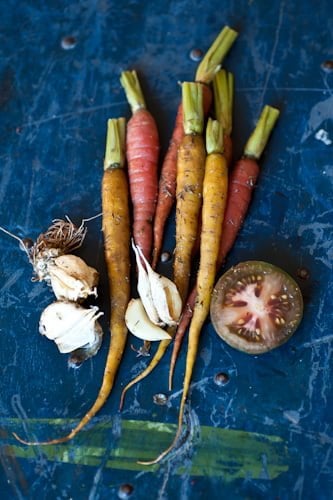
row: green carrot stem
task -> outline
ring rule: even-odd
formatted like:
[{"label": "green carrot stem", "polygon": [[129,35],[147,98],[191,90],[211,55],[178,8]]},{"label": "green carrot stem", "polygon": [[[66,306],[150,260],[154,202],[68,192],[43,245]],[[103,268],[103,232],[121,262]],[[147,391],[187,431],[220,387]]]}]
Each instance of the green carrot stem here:
[{"label": "green carrot stem", "polygon": [[125,118],[120,118],[116,119],[109,119],[107,125],[107,131],[106,146],[104,164],[104,170],[115,168],[120,168],[124,167],[125,161],[125,146],[126,122]]},{"label": "green carrot stem", "polygon": [[233,110],[234,88],[234,78],[233,74],[223,69],[216,73],[213,80],[213,85],[215,108],[215,113],[216,119],[220,121],[223,127],[225,133],[230,136],[232,131],[232,116]]},{"label": "green carrot stem", "polygon": [[213,80],[214,75],[220,68],[223,60],[239,34],[235,31],[226,25],[219,34],[203,58],[197,69],[195,80],[204,83],[209,83]]},{"label": "green carrot stem", "polygon": [[254,130],[246,144],[244,151],[244,156],[259,159],[268,141],[270,135],[280,114],[279,110],[270,106],[266,105],[263,110],[258,121],[256,126]]},{"label": "green carrot stem", "polygon": [[220,153],[221,155],[224,151],[223,136],[223,128],[220,122],[216,120],[209,118],[207,123],[206,132],[206,148],[207,154]]},{"label": "green carrot stem", "polygon": [[203,130],[204,121],[203,100],[203,93],[201,83],[187,82],[182,83],[182,99],[183,109],[184,131],[186,135],[193,134],[202,134]]},{"label": "green carrot stem", "polygon": [[133,114],[138,110],[146,107],[145,101],[137,75],[136,71],[134,70],[132,71],[125,71],[121,73],[120,81],[125,91],[127,99],[131,108]]}]

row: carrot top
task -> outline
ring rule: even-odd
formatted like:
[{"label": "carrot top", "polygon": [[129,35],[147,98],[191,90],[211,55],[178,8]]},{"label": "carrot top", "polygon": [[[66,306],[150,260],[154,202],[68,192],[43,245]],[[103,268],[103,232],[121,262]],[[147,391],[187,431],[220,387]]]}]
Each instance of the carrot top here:
[{"label": "carrot top", "polygon": [[195,134],[202,134],[203,130],[204,123],[203,100],[203,93],[201,84],[192,82],[184,82],[182,85],[182,99],[183,109],[184,131],[186,135]]},{"label": "carrot top", "polygon": [[119,118],[117,119],[109,119],[107,125],[107,131],[106,146],[104,164],[104,171],[112,168],[122,168],[125,163],[125,142],[126,126],[126,122],[125,118]]},{"label": "carrot top", "polygon": [[130,105],[133,114],[138,110],[144,108],[145,110],[146,106],[145,101],[137,75],[136,70],[130,71],[125,71],[121,73],[120,81],[125,91],[128,102]]},{"label": "carrot top", "polygon": [[217,120],[221,122],[225,133],[230,136],[232,131],[232,114],[233,108],[234,86],[234,78],[233,74],[223,69],[215,74],[213,81],[213,85],[215,108],[215,116]]},{"label": "carrot top", "polygon": [[270,135],[280,114],[279,110],[270,106],[266,105],[263,109],[259,119],[255,128],[253,132],[247,142],[244,149],[244,156],[256,159],[257,160],[259,159],[266,145]]},{"label": "carrot top", "polygon": [[239,34],[236,31],[227,26],[225,26],[216,38],[206,53],[198,67],[195,78],[196,82],[209,83],[212,81],[215,74],[220,68],[223,60]]},{"label": "carrot top", "polygon": [[223,139],[224,133],[223,128],[220,122],[216,120],[209,118],[207,123],[206,132],[206,150],[208,155],[213,154],[223,154],[224,150],[224,146]]}]

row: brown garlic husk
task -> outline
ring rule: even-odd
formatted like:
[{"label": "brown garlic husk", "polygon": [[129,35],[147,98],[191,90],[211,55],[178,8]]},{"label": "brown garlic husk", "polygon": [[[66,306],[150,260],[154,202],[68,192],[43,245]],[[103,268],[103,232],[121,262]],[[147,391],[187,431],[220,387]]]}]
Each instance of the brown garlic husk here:
[{"label": "brown garlic husk", "polygon": [[56,258],[48,265],[48,275],[53,292],[58,300],[67,300],[77,302],[82,302],[90,296],[97,296],[97,286],[99,278],[98,272],[93,268],[87,265],[81,258],[74,255],[69,254],[67,255],[62,255]]}]

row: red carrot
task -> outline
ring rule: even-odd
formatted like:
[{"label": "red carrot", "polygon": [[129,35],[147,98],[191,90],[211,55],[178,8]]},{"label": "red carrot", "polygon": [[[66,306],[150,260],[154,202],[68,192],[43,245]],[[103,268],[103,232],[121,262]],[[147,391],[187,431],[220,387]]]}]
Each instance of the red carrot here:
[{"label": "red carrot", "polygon": [[[183,115],[182,104],[179,104],[175,125],[168,149],[162,165],[159,186],[158,197],[154,222],[154,242],[152,267],[156,268],[161,251],[165,225],[174,203],[176,188],[176,176],[177,152],[184,135],[183,122]],[[238,33],[227,26],[220,33],[213,43],[198,67],[196,74],[195,81],[203,84],[203,102],[205,115],[207,115],[210,109],[212,100],[212,92],[209,84],[220,67],[221,63],[237,37]]]},{"label": "red carrot", "polygon": [[[265,105],[256,127],[249,139],[244,149],[244,155],[236,164],[233,169],[230,176],[226,209],[222,229],[222,235],[217,262],[217,270],[220,268],[233,245],[242,226],[244,220],[247,213],[259,172],[259,167],[258,162],[266,145],[272,130],[279,115],[279,111],[275,108]],[[173,375],[177,358],[183,338],[193,314],[193,310],[197,294],[196,286],[194,286],[188,298],[174,339],[174,343],[169,372],[169,388],[171,391]]]},{"label": "red carrot", "polygon": [[128,170],[131,198],[133,206],[133,235],[135,242],[141,249],[146,258],[150,261],[152,248],[153,236],[152,224],[155,212],[158,189],[158,172],[159,138],[156,123],[153,117],[146,107],[140,84],[135,71],[124,71],[121,76],[121,83],[124,89],[133,114],[128,123],[127,130],[126,150],[128,165]]}]

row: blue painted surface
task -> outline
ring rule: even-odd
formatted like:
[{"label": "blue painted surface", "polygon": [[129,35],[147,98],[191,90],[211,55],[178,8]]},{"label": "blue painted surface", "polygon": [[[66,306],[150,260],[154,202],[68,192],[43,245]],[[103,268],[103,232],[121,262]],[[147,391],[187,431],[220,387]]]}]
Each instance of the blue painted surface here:
[{"label": "blue painted surface", "polygon": [[[197,64],[188,57],[192,48],[206,49],[225,23],[239,30],[240,35],[225,64],[235,75],[236,86],[234,124],[235,159],[239,156],[264,103],[280,106],[281,117],[262,160],[262,174],[245,224],[226,266],[243,260],[263,259],[281,266],[299,281],[305,300],[304,320],[294,337],[285,346],[259,357],[250,357],[221,344],[208,321],[204,330],[191,393],[191,415],[201,425],[254,432],[281,437],[287,450],[287,469],[272,480],[265,471],[271,457],[262,456],[263,474],[254,479],[246,469],[240,478],[227,482],[227,475],[194,477],[190,470],[196,444],[152,473],[108,468],[104,465],[115,438],[121,443],[121,419],[137,419],[176,423],[185,352],[177,364],[175,396],[168,406],[158,407],[151,402],[154,393],[167,393],[168,356],[152,376],[130,393],[124,413],[117,416],[120,388],[146,364],[128,346],[113,395],[93,423],[113,422],[116,414],[118,423],[110,428],[104,456],[96,466],[72,465],[48,459],[39,447],[32,458],[8,462],[5,446],[16,443],[6,431],[6,421],[19,419],[16,430],[23,434],[29,431],[29,418],[80,418],[96,397],[108,347],[107,335],[100,353],[76,371],[68,369],[66,356],[60,356],[54,345],[37,334],[40,311],[53,300],[47,286],[30,282],[32,269],[14,241],[1,235],[0,409],[2,434],[0,481],[1,498],[116,498],[119,485],[130,482],[135,488],[131,498],[218,498],[222,490],[227,498],[332,499],[333,474],[332,383],[332,194],[333,172],[332,147],[314,137],[323,128],[333,142],[333,74],[322,70],[321,63],[332,58],[333,13],[329,2],[246,1],[184,0],[149,2],[138,0],[123,2],[104,1],[52,2],[7,2],[3,5],[0,28],[0,223],[18,236],[35,238],[54,219],[68,214],[76,223],[101,211],[100,188],[107,118],[130,114],[119,80],[120,70],[134,68],[139,72],[148,104],[157,119],[164,151],[167,146],[179,97],[177,81],[193,78]],[[102,274],[98,303],[106,313],[102,326],[107,329],[107,289],[99,218],[89,223],[89,232],[80,254]],[[222,388],[214,384],[214,374],[223,371],[229,374],[231,382]],[[61,47],[61,39],[70,34],[78,41],[70,51]],[[165,248],[172,249],[174,227],[171,219]],[[187,463],[186,472],[180,476],[173,473],[179,460]],[[303,267],[309,271],[309,280],[301,280],[296,273]],[[82,433],[81,442],[89,441],[90,427]]]}]

